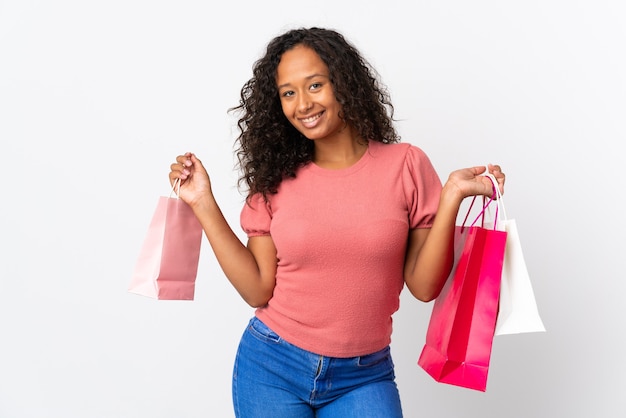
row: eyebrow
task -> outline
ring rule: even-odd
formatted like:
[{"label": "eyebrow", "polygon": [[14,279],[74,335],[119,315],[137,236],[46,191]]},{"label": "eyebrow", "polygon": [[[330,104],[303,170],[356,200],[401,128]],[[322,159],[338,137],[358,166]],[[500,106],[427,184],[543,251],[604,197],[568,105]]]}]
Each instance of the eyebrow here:
[{"label": "eyebrow", "polygon": [[[328,75],[320,73],[315,73],[304,78],[307,80],[309,80],[316,77],[324,77],[328,79],[329,77]],[[283,83],[285,84],[278,85],[277,88],[280,89],[288,86],[292,84],[290,83]]]}]

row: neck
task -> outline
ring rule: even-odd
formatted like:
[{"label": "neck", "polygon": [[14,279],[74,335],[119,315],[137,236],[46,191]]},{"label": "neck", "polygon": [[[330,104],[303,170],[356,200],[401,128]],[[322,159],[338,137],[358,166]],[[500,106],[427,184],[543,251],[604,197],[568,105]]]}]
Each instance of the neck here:
[{"label": "neck", "polygon": [[367,149],[367,142],[356,136],[348,136],[334,141],[315,141],[315,152],[313,162],[320,167],[331,169],[337,169],[346,168],[356,163],[363,155]]}]

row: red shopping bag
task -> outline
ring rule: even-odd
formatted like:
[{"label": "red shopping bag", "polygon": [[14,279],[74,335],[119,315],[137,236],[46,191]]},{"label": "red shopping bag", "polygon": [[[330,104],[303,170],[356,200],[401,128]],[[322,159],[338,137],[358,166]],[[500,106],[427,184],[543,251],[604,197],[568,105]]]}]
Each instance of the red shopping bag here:
[{"label": "red shopping bag", "polygon": [[479,218],[483,220],[486,207],[495,200],[490,199],[472,225],[465,227],[465,220],[462,225],[455,228],[455,261],[453,269],[440,294],[435,300],[426,336],[426,341],[418,361],[419,365],[438,382],[445,383],[486,392],[486,385],[497,314],[502,270],[507,233],[497,230],[493,227],[487,228],[482,221],[479,227],[474,224]]},{"label": "red shopping bag", "polygon": [[139,254],[128,291],[134,293],[161,300],[194,300],[195,284],[199,261],[202,233],[202,227],[189,206],[177,196],[173,198],[169,197],[159,196],[158,203]]}]

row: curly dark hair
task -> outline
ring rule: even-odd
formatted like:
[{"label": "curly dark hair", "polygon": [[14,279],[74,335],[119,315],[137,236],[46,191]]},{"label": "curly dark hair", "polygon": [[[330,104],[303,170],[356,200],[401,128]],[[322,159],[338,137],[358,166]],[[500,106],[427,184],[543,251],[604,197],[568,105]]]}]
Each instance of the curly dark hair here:
[{"label": "curly dark hair", "polygon": [[314,143],[296,130],[283,113],[276,81],[277,70],[282,54],[298,45],[304,45],[314,50],[328,67],[330,79],[336,98],[342,109],[341,117],[364,139],[388,143],[399,142],[400,138],[393,124],[394,109],[387,88],[381,83],[378,73],[343,35],[331,29],[313,27],[309,28],[292,29],[270,41],[263,57],[256,61],[253,67],[253,77],[245,83],[241,90],[239,106],[230,108],[228,112],[239,112],[241,116],[237,123],[240,133],[236,141],[236,153],[241,173],[238,184],[247,184],[248,197],[260,192],[265,197],[276,192],[283,178],[294,177],[298,168],[312,161],[314,152]]}]

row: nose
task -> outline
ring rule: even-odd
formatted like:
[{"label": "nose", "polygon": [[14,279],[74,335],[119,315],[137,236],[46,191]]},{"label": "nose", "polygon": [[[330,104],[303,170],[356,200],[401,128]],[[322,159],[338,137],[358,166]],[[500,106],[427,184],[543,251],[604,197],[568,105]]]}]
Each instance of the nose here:
[{"label": "nose", "polygon": [[298,108],[301,113],[305,113],[309,111],[312,107],[312,101],[308,95],[306,94],[301,94],[299,98]]}]

